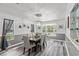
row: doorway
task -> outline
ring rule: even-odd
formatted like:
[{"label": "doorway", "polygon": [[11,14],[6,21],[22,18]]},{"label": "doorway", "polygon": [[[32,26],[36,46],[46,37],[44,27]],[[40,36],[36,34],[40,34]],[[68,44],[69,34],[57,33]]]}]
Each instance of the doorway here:
[{"label": "doorway", "polygon": [[14,31],[14,27],[13,22],[15,21],[8,19],[4,19],[3,24],[3,30],[1,43],[1,49],[4,50],[9,46],[11,45],[10,41],[13,40],[14,40],[13,35]]}]

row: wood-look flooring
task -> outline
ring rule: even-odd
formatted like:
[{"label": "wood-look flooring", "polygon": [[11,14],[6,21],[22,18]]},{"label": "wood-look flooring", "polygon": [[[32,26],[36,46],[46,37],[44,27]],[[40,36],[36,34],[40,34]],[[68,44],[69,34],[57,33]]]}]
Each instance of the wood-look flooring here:
[{"label": "wood-look flooring", "polygon": [[[31,56],[64,56],[64,52],[63,48],[64,44],[63,42],[52,39],[48,39],[47,41],[46,39],[47,44],[46,48],[42,51],[40,51],[36,54],[33,52],[32,51]],[[15,47],[10,49],[5,51],[5,52],[0,54],[0,56],[23,56],[27,56],[27,52],[23,55],[23,45],[19,45],[21,46]]]},{"label": "wood-look flooring", "polygon": [[44,51],[38,53],[37,55],[40,56],[63,56],[63,46],[62,42],[51,40],[53,39],[51,39],[47,41],[47,46],[44,50]]}]

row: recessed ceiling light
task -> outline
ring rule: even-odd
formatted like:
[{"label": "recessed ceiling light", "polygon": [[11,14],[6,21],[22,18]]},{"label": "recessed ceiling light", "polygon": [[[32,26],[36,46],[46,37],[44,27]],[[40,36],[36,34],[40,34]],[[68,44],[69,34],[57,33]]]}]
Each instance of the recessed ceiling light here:
[{"label": "recessed ceiling light", "polygon": [[41,17],[43,15],[40,13],[35,14],[36,17]]}]

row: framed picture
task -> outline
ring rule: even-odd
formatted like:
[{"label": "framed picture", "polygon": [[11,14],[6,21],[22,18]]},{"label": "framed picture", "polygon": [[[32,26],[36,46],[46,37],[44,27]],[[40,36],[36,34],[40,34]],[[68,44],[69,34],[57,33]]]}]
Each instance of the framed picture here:
[{"label": "framed picture", "polygon": [[29,29],[29,26],[26,27]]},{"label": "framed picture", "polygon": [[23,23],[23,27],[26,27],[25,23],[24,25]]},{"label": "framed picture", "polygon": [[63,29],[63,25],[59,25],[59,28],[62,29]]},{"label": "framed picture", "polygon": [[20,26],[19,24],[19,28],[22,28],[21,24]]}]

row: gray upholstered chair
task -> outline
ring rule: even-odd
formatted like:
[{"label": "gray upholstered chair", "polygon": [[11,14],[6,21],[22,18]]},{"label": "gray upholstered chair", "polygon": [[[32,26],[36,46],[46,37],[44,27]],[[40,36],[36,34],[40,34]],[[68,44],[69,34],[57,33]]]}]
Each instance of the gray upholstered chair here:
[{"label": "gray upholstered chair", "polygon": [[44,38],[44,47],[48,46],[47,45],[47,41],[46,43],[47,37],[45,33]]},{"label": "gray upholstered chair", "polygon": [[44,46],[47,46],[46,39],[46,35],[41,35],[41,41],[39,45],[40,45],[40,49],[42,50],[46,47]]},{"label": "gray upholstered chair", "polygon": [[26,50],[28,51],[28,55],[30,55],[30,52],[33,47],[35,47],[35,45],[30,45],[30,42],[28,36],[23,36],[24,46],[23,54],[25,54]]}]

